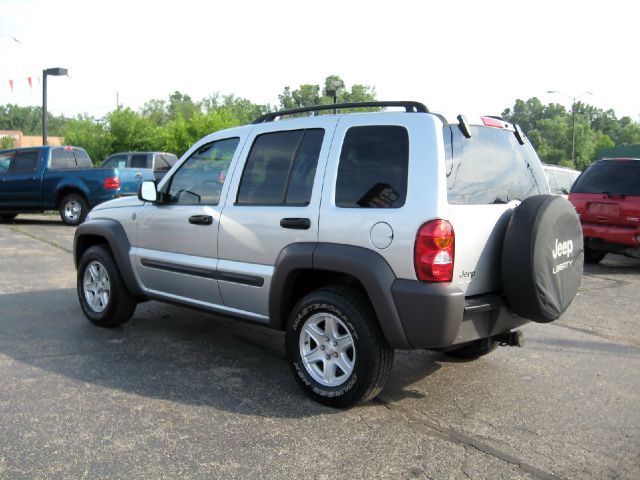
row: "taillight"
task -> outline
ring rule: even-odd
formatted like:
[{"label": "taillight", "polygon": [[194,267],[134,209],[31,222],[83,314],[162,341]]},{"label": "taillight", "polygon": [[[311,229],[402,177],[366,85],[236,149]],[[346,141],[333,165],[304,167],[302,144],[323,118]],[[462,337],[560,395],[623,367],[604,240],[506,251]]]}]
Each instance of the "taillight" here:
[{"label": "taillight", "polygon": [[417,234],[414,249],[414,262],[417,278],[422,281],[429,282],[451,282],[453,274],[455,238],[453,228],[450,223],[444,220],[433,220],[421,226]]},{"label": "taillight", "polygon": [[120,180],[118,176],[114,176],[106,179],[105,178],[104,184],[104,188],[110,190],[115,190],[120,188],[121,184],[120,185]]}]

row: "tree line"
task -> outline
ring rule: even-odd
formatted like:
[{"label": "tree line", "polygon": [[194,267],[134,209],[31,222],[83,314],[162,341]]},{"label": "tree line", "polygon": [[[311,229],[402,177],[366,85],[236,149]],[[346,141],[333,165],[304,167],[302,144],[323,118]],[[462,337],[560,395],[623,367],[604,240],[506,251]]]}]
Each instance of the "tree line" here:
[{"label": "tree line", "polygon": [[[65,143],[84,147],[95,163],[99,163],[112,153],[124,151],[166,151],[181,155],[196,141],[207,134],[219,130],[249,123],[262,114],[276,110],[333,103],[334,95],[339,103],[376,100],[376,88],[362,84],[334,87],[336,83],[345,85],[340,76],[332,75],[326,78],[323,84],[306,84],[293,88],[286,86],[278,96],[279,105],[257,104],[241,97],[216,93],[196,102],[189,95],[176,91],[166,99],[153,99],[148,101],[137,112],[127,107],[119,107],[99,119],[86,115],[70,118],[48,114],[48,135],[64,137]],[[506,121],[519,124],[534,146],[543,162],[572,167],[572,112],[560,104],[552,103],[545,105],[537,97],[526,100],[516,100],[514,106],[503,111],[502,116]],[[575,146],[577,167],[583,169],[596,159],[599,148],[640,143],[640,125],[628,117],[617,118],[613,110],[603,110],[578,101],[575,105]],[[14,105],[0,106],[0,130],[21,130],[26,135],[42,135],[41,107],[21,107]],[[10,138],[0,139],[0,148],[10,147]]]}]

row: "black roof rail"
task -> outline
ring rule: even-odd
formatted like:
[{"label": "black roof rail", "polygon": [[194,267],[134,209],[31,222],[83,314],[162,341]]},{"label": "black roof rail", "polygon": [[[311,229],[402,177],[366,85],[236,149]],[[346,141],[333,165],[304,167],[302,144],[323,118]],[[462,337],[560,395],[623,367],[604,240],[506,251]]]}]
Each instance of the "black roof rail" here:
[{"label": "black roof rail", "polygon": [[279,111],[267,113],[256,119],[252,124],[257,124],[272,121],[279,117],[301,113],[353,108],[376,107],[404,107],[406,112],[410,112],[429,113],[428,108],[422,103],[411,101],[368,101],[366,102],[360,102],[342,103],[319,105]]}]

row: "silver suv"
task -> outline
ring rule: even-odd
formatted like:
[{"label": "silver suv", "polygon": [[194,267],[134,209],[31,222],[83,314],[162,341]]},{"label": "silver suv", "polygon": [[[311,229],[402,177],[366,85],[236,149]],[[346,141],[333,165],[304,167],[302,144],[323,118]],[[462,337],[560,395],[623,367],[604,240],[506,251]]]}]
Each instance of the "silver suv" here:
[{"label": "silver suv", "polygon": [[[78,299],[85,315],[98,326],[113,327],[125,323],[133,314],[138,301],[151,299],[176,303],[286,331],[287,356],[295,378],[308,395],[325,404],[342,407],[372,399],[380,392],[391,370],[394,349],[428,348],[471,359],[492,351],[498,343],[517,344],[516,328],[530,320],[549,323],[565,311],[577,291],[582,273],[583,249],[579,219],[570,203],[550,194],[538,156],[520,129],[494,117],[448,119],[415,102],[370,102],[362,104],[341,104],[270,113],[250,125],[211,133],[191,147],[159,184],[143,182],[138,198],[122,198],[96,206],[74,236]],[[300,116],[304,112],[377,106],[377,112]],[[384,107],[402,107],[406,111],[383,111]]]}]

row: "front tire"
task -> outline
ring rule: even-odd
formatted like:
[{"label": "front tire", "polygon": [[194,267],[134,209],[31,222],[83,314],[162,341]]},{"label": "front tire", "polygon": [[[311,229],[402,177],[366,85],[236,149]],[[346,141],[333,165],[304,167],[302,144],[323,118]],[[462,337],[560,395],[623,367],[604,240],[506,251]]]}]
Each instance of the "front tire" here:
[{"label": "front tire", "polygon": [[72,226],[76,226],[82,223],[85,219],[88,213],[89,208],[86,199],[81,194],[73,193],[65,196],[61,202],[59,210],[62,221],[67,225]]},{"label": "front tire", "polygon": [[127,289],[120,273],[109,251],[104,246],[96,245],[86,250],[80,260],[77,273],[77,291],[80,304],[84,314],[93,324],[103,327],[115,327],[123,324],[130,319],[136,309],[136,300]]},{"label": "front tire", "polygon": [[347,407],[373,399],[382,389],[391,370],[394,352],[382,333],[372,308],[364,295],[350,288],[336,287],[313,291],[301,299],[294,307],[289,318],[286,334],[286,347],[289,364],[295,379],[308,396],[320,403],[334,407]]}]

